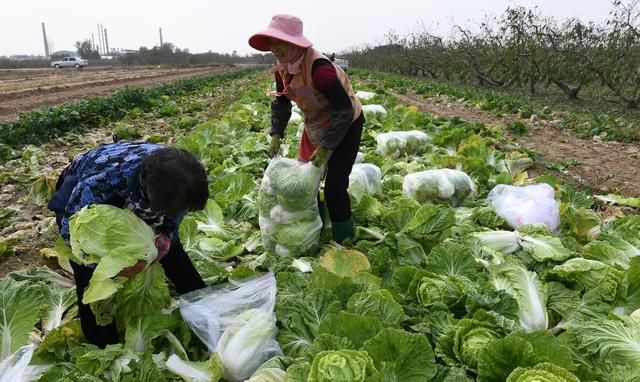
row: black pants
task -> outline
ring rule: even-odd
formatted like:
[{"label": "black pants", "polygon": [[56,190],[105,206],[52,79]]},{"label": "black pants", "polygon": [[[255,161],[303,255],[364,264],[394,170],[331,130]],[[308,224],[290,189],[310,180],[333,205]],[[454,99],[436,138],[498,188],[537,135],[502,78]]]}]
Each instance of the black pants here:
[{"label": "black pants", "polygon": [[[71,263],[74,272],[74,276],[76,284],[76,291],[82,330],[85,337],[88,341],[102,348],[109,344],[114,344],[119,342],[119,338],[115,322],[113,322],[105,326],[101,326],[97,324],[95,316],[89,306],[82,303],[84,291],[87,287],[95,269],[72,262]],[[164,270],[167,277],[173,284],[178,293],[182,294],[205,287],[206,286],[178,239],[176,243],[172,244],[168,253],[160,262]]]},{"label": "black pants", "polygon": [[346,135],[331,156],[328,162],[327,170],[324,187],[325,200],[331,221],[338,222],[342,222],[351,218],[351,209],[349,196],[347,191],[349,183],[349,177],[359,149],[364,122],[364,117],[362,113],[351,125]]}]

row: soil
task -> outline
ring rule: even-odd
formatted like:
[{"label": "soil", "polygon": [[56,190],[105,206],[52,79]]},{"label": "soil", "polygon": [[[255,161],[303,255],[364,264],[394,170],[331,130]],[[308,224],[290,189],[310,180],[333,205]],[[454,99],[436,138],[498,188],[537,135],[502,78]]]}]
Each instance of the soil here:
[{"label": "soil", "polygon": [[[572,185],[598,193],[616,193],[626,196],[640,197],[640,145],[613,141],[589,140],[578,138],[573,132],[556,128],[556,121],[543,120],[533,117],[525,121],[534,128],[529,134],[518,135],[505,130],[507,140],[520,146],[534,151],[539,154],[537,161],[543,164],[556,164],[556,171],[550,170],[543,166],[537,166],[532,172],[555,173]],[[488,126],[496,125],[507,126],[510,122],[523,121],[516,116],[497,116],[481,110],[469,108],[464,103],[433,98],[428,98],[415,94],[405,94],[391,93],[403,103],[417,106],[420,110],[446,118],[458,117],[469,122],[480,122]]]},{"label": "soil", "polygon": [[[30,202],[28,198],[29,189],[20,189],[26,185],[12,184],[0,185],[0,212],[7,208],[18,208],[17,213],[11,217],[11,225],[0,230],[0,239],[12,238],[12,250],[3,260],[0,255],[0,277],[4,277],[8,272],[24,269],[30,266],[37,266],[46,265],[53,269],[58,268],[56,259],[48,259],[39,252],[43,248],[52,248],[59,236],[53,213],[47,210],[45,205]],[[39,148],[46,154],[46,161],[35,172],[54,180],[73,157],[90,147],[103,143],[111,141],[111,132],[107,129],[98,129],[78,138],[78,141],[70,142],[54,142],[43,145]]]},{"label": "soil", "polygon": [[[98,70],[92,72],[72,73],[65,70],[65,74],[53,74],[31,73],[23,74],[0,71],[0,120],[14,118],[18,113],[55,105],[76,102],[91,96],[107,96],[125,86],[152,87],[163,83],[216,72],[235,70],[231,67],[208,67],[206,68],[176,69],[142,68],[138,69],[110,69],[107,73],[97,74]],[[4,182],[0,185],[0,212],[7,208],[18,208],[16,214],[11,217],[11,225],[0,229],[0,238],[12,240],[12,252],[3,255],[0,247],[0,277],[4,277],[7,273],[33,266],[47,265],[51,268],[57,268],[57,261],[45,258],[39,251],[43,248],[52,248],[59,235],[53,214],[43,205],[30,203],[28,199],[29,189],[18,183]],[[46,160],[40,160],[39,167],[31,169],[25,168],[14,169],[20,178],[32,172],[53,180],[75,155],[101,143],[111,142],[111,129],[96,129],[70,140],[57,140],[39,147],[46,155]],[[68,76],[68,85],[58,85],[61,76]],[[47,83],[34,91],[33,82],[37,80],[39,84]],[[11,82],[12,91],[4,92]],[[20,86],[16,85],[15,81],[21,81]],[[0,176],[4,169],[0,165]],[[17,93],[22,93],[23,97],[18,97]]]},{"label": "soil", "polygon": [[212,73],[233,70],[233,68],[227,66],[223,67],[185,68],[165,69],[159,68],[123,69],[125,68],[92,71],[68,69],[46,71],[45,75],[36,73],[24,72],[19,79],[15,73],[9,79],[6,72],[0,72],[0,121],[14,119],[20,113],[61,104],[74,103],[89,97],[100,96],[107,96],[126,86],[147,88],[156,86],[160,84]]}]

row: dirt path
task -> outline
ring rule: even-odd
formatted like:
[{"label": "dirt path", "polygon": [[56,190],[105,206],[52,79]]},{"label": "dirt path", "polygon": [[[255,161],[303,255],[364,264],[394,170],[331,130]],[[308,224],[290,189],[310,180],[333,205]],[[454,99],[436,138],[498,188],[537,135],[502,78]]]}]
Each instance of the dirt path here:
[{"label": "dirt path", "polygon": [[[528,135],[517,135],[506,132],[506,137],[521,146],[533,150],[539,154],[543,160],[552,163],[576,163],[561,171],[561,176],[572,184],[588,188],[601,193],[618,193],[624,196],[640,196],[640,145],[610,141],[588,140],[578,138],[571,132],[558,129],[548,120],[526,120],[534,127]],[[404,103],[414,105],[423,111],[447,118],[458,116],[464,120],[472,122],[481,122],[487,125],[506,125],[519,119],[514,116],[497,117],[481,110],[470,109],[463,104],[454,101],[425,98],[419,95],[390,93]]]},{"label": "dirt path", "polygon": [[176,69],[170,70],[135,72],[125,72],[120,76],[110,75],[91,79],[83,82],[49,86],[38,88],[30,88],[19,91],[0,93],[0,121],[13,119],[17,117],[18,113],[56,105],[77,102],[88,97],[97,96],[107,96],[126,86],[147,88],[156,86],[160,84],[212,73],[234,70],[230,67],[209,67],[205,68]]}]

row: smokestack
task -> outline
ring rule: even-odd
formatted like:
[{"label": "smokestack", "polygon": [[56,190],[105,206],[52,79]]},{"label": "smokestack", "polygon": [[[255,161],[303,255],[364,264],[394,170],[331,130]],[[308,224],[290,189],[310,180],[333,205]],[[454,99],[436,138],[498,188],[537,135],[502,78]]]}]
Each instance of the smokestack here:
[{"label": "smokestack", "polygon": [[42,30],[44,42],[45,55],[47,59],[50,57],[49,46],[48,47],[47,37],[46,33],[45,26],[44,22],[42,22]]},{"label": "smokestack", "polygon": [[96,50],[95,39],[94,37],[94,33],[92,31],[92,50]]},{"label": "smokestack", "polygon": [[104,36],[104,29],[102,24],[100,24],[100,28],[101,40],[102,41],[101,45],[102,55],[105,55],[106,53],[105,49],[106,47]]},{"label": "smokestack", "polygon": [[100,25],[98,22],[97,26],[98,30],[98,45],[97,49],[99,54],[101,54],[101,50],[103,47],[102,38],[102,34]]},{"label": "smokestack", "polygon": [[164,46],[163,45],[163,38],[162,33],[162,29],[160,26],[159,31],[160,43],[160,47]]},{"label": "smokestack", "polygon": [[109,55],[110,53],[109,45],[108,40],[107,30],[108,29],[104,28],[104,36],[105,42],[106,54]]}]

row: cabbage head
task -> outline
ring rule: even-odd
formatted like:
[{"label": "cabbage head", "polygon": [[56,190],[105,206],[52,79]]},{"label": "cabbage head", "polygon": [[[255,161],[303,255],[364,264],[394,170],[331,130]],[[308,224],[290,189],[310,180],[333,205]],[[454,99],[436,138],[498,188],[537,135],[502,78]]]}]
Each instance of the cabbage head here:
[{"label": "cabbage head", "polygon": [[463,319],[459,323],[454,336],[454,353],[459,360],[473,370],[477,369],[477,364],[479,356],[483,349],[492,342],[500,338],[500,334],[488,323],[481,321],[470,319]]},{"label": "cabbage head", "polygon": [[516,368],[507,378],[506,382],[581,382],[574,374],[559,366],[549,363],[541,363],[529,369],[521,367]]},{"label": "cabbage head", "polygon": [[318,353],[314,359],[307,382],[362,382],[377,371],[370,356],[365,351],[347,350],[339,350],[335,351],[326,351]]},{"label": "cabbage head", "polygon": [[[294,224],[284,225],[279,227],[275,235],[275,240],[279,246],[287,250],[284,252],[298,256],[303,254],[317,245],[319,241],[319,234],[322,227],[322,222],[319,216],[316,215],[316,220],[299,221]],[[283,251],[276,251],[280,254]]]},{"label": "cabbage head", "polygon": [[446,276],[433,274],[422,278],[418,286],[417,294],[418,300],[423,306],[430,307],[437,303],[442,303],[450,307],[461,301],[466,295],[468,289],[466,284],[462,278],[450,275]]},{"label": "cabbage head", "polygon": [[271,172],[271,186],[277,196],[278,202],[286,208],[292,210],[298,210],[306,208],[313,204],[316,200],[320,176],[320,170],[310,163],[299,166],[295,166],[282,169],[276,172]]},{"label": "cabbage head", "polygon": [[275,316],[270,312],[260,309],[250,309],[238,315],[222,335],[216,347],[216,351],[220,356],[224,369],[224,378],[232,381],[242,381],[249,378],[261,365],[277,351]]},{"label": "cabbage head", "polygon": [[70,218],[70,228],[71,260],[84,265],[97,264],[94,273],[84,294],[83,303],[88,304],[108,298],[121,288],[126,278],[115,278],[122,270],[135,264],[140,260],[150,263],[156,258],[158,253],[155,244],[155,235],[153,229],[129,210],[119,208],[109,205],[91,205],[83,208]]}]

